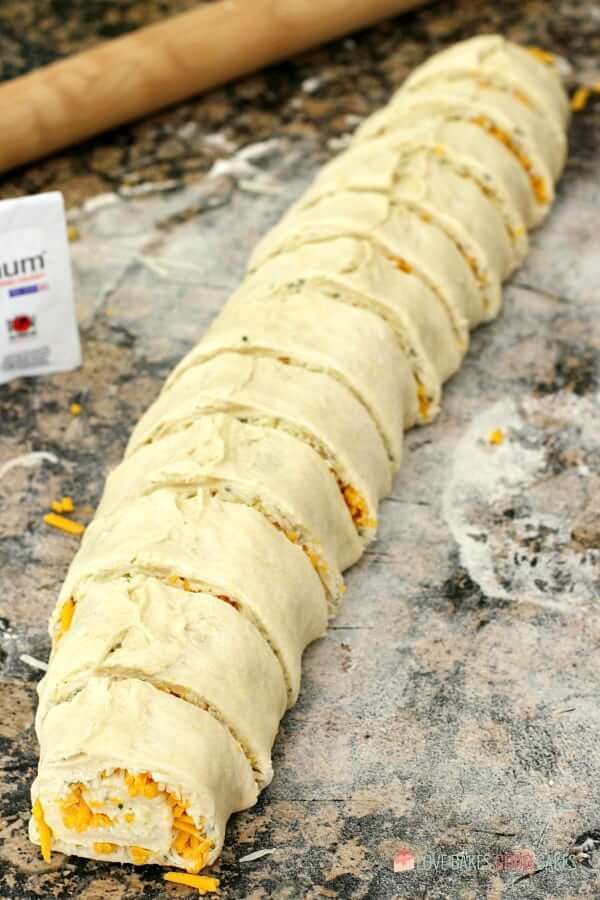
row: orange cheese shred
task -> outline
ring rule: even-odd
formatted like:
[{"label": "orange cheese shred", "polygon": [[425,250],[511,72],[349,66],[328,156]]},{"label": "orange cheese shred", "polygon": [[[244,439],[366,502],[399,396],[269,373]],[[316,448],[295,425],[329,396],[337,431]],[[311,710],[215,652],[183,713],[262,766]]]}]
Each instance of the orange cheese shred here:
[{"label": "orange cheese shred", "polygon": [[118,845],[108,842],[94,842],[93,847],[94,851],[100,854],[108,854],[112,853],[116,850]]},{"label": "orange cheese shred", "polygon": [[496,126],[491,120],[484,116],[478,115],[470,119],[471,122],[487,131],[492,137],[504,144],[514,157],[515,156],[526,172],[530,181],[535,196],[538,203],[543,204],[548,203],[549,199],[548,190],[543,178],[532,171],[532,164],[530,159],[521,151],[508,134]]},{"label": "orange cheese shred", "polygon": [[128,847],[130,856],[132,860],[135,865],[143,865],[147,862],[151,855],[151,851],[145,848],[134,846]]},{"label": "orange cheese shred", "polygon": [[410,275],[413,271],[413,267],[408,262],[401,258],[394,258],[393,261],[397,269]]},{"label": "orange cheese shred", "polygon": [[578,112],[584,109],[587,104],[591,93],[591,89],[587,87],[579,87],[572,97],[570,102],[571,110],[575,112]]},{"label": "orange cheese shred", "polygon": [[43,859],[48,864],[51,860],[51,852],[53,832],[50,827],[46,823],[42,806],[38,798],[34,804],[32,811],[33,818],[36,823],[40,840],[40,847]]},{"label": "orange cheese shred", "polygon": [[71,625],[75,609],[75,604],[74,599],[70,598],[62,605],[59,615],[58,637],[62,637],[69,629]]},{"label": "orange cheese shred", "polygon": [[200,895],[204,895],[218,891],[219,885],[219,880],[208,876],[194,875],[177,872],[168,872],[163,875],[165,881],[183,885],[194,888],[198,891]]},{"label": "orange cheese shred", "polygon": [[535,57],[540,61],[547,65],[553,65],[555,61],[555,55],[549,51],[543,49],[535,46],[531,46],[526,48],[529,53]]},{"label": "orange cheese shred", "polygon": [[63,516],[53,512],[45,514],[44,518],[44,522],[50,526],[63,531],[72,535],[79,536],[84,532],[85,528],[84,524],[70,520]]}]

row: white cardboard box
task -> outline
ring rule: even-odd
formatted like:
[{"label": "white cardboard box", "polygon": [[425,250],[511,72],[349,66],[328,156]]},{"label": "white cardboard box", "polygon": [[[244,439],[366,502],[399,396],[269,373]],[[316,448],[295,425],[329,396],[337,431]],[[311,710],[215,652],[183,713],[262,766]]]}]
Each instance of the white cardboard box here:
[{"label": "white cardboard box", "polygon": [[8,200],[0,202],[0,384],[17,377],[38,375],[74,369],[81,364],[81,352],[74,302],[70,252],[62,193],[53,192]]}]

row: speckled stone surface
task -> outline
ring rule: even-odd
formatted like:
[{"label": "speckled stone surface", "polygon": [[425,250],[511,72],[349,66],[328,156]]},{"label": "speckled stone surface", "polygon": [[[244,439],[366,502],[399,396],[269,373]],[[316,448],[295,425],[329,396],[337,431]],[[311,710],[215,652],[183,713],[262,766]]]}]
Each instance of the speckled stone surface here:
[{"label": "speckled stone surface", "polygon": [[[580,835],[599,829],[598,658],[600,643],[600,495],[599,312],[600,96],[577,116],[572,126],[570,159],[553,215],[533,239],[531,256],[508,287],[501,319],[476,333],[464,368],[446,388],[443,412],[433,425],[407,434],[404,464],[382,512],[380,537],[349,576],[346,605],[328,636],[308,649],[301,700],[284,720],[275,752],[275,779],[254,809],[231,820],[223,858],[215,868],[225,898],[457,898],[599,898],[598,851],[589,869],[566,855]],[[383,103],[409,70],[437,48],[479,31],[500,30],[516,40],[542,45],[567,57],[577,82],[600,80],[600,14],[592,1],[443,2],[264,72],[0,180],[0,197],[53,189],[64,191],[77,238],[72,245],[85,366],[77,372],[39,380],[19,380],[0,388],[0,465],[32,451],[48,451],[57,459],[32,468],[14,467],[0,481],[0,897],[105,900],[191,896],[191,891],[161,882],[160,871],[55,857],[47,867],[27,840],[28,791],[38,757],[32,723],[37,673],[20,656],[47,657],[46,621],[77,540],[46,528],[41,518],[54,497],[73,495],[80,522],[90,519],[107,471],[119,459],[132,424],[155,395],[166,372],[191,344],[236,284],[249,249],[362,117]],[[5,0],[0,6],[0,77],[9,77],[194,3],[95,0]],[[501,868],[496,857],[523,850],[535,856],[537,872]],[[402,846],[417,854],[416,870],[394,874],[391,859]],[[495,426],[504,429],[505,442],[493,448],[484,439]],[[255,862],[239,863],[240,857],[259,848],[275,851]],[[68,413],[73,400],[82,404],[80,417]]]}]

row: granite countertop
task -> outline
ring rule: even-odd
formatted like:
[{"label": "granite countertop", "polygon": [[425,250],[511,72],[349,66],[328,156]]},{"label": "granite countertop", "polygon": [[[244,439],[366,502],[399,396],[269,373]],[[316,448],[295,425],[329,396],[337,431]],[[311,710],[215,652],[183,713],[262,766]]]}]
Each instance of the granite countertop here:
[{"label": "granite countertop", "polygon": [[[508,286],[501,319],[475,333],[465,366],[446,388],[443,412],[433,425],[407,434],[403,467],[382,510],[380,537],[349,575],[345,608],[327,636],[306,653],[303,690],[298,706],[285,717],[275,752],[275,779],[254,809],[233,818],[222,859],[215,868],[225,898],[454,898],[458,900],[600,897],[599,866],[567,865],[567,851],[584,833],[600,829],[597,676],[600,577],[599,320],[600,97],[593,97],[571,126],[571,153],[552,217],[533,237],[530,257]],[[119,460],[131,425],[156,394],[165,374],[192,343],[235,286],[252,245],[365,115],[380,106],[411,68],[437,48],[481,31],[497,30],[516,40],[543,46],[569,59],[574,83],[600,80],[600,16],[593,0],[537,0],[443,2],[303,56],[0,179],[0,197],[62,189],[68,206],[84,364],[77,372],[0,386],[0,465],[38,450],[53,455],[0,476],[0,897],[102,900],[191,896],[191,891],[162,883],[159,870],[115,866],[55,855],[47,866],[27,840],[28,792],[38,758],[32,723],[38,674],[22,657],[47,658],[46,620],[78,542],[41,521],[52,499],[70,494],[82,522],[92,517],[107,470]],[[194,5],[196,1],[5,0],[0,7],[0,78],[8,78],[104,39]],[[498,854],[534,853],[538,872],[501,869]],[[417,870],[395,875],[391,859],[402,846],[417,854]],[[502,446],[490,447],[484,437],[497,426],[507,434]],[[239,858],[259,848],[274,852],[252,863]]]}]

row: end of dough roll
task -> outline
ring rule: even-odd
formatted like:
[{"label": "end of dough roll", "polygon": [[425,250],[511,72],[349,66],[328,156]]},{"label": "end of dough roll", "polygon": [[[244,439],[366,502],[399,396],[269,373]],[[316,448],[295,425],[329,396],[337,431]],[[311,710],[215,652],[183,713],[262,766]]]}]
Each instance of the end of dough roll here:
[{"label": "end of dough roll", "polygon": [[46,717],[40,735],[40,767],[31,791],[33,812],[29,830],[31,840],[40,846],[47,860],[52,850],[97,859],[138,864],[154,863],[198,872],[217,858],[223,843],[227,819],[234,812],[255,804],[258,789],[247,759],[226,728],[210,715],[178,698],[135,679],[91,678],[73,698],[52,708]]}]

